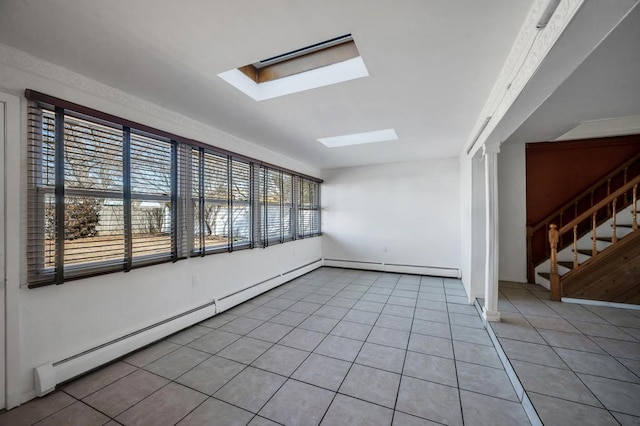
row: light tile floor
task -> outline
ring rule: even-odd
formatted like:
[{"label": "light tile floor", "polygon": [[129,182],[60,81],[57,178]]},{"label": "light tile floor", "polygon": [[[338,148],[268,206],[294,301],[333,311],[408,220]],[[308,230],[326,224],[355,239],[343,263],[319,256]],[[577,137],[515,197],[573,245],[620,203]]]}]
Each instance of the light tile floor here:
[{"label": "light tile floor", "polygon": [[[59,388],[56,392],[0,415],[0,425],[204,425],[429,425],[438,423],[456,425],[525,425],[530,423],[474,306],[465,304],[464,290],[459,280],[330,268],[321,268],[176,334]],[[523,362],[533,368],[548,368],[575,375],[571,396],[581,401],[580,408],[598,410],[597,405],[609,403],[603,395],[582,397],[588,385],[597,393],[609,387],[608,379],[557,368],[560,361],[551,355],[535,352],[543,365]],[[628,341],[612,340],[607,330],[598,330],[606,336],[589,339],[595,349],[588,353],[601,356],[606,351],[636,355],[623,359],[627,366],[603,364],[617,379],[629,368],[638,370],[638,354],[632,346],[637,339],[620,327]],[[535,296],[523,302],[528,314],[542,317],[554,311]],[[506,327],[501,337],[515,341],[510,353],[518,353],[527,336]],[[555,354],[572,365],[583,366],[585,352]],[[520,302],[513,301],[503,313],[525,323],[527,319],[518,309]],[[542,390],[535,397],[536,405],[555,404]],[[575,327],[585,329],[597,323],[582,315]],[[544,343],[542,334],[533,329],[533,343]],[[527,386],[537,386],[538,376],[525,379]],[[604,325],[609,324],[602,316],[588,311]],[[637,379],[619,382],[632,387]],[[529,290],[513,288],[524,294]]]},{"label": "light tile floor", "polygon": [[[544,425],[640,425],[640,311],[617,308],[555,302],[549,301],[549,292],[537,285],[501,282],[498,308],[501,313],[501,322],[490,324],[497,338]],[[458,367],[459,380],[464,376]]]}]

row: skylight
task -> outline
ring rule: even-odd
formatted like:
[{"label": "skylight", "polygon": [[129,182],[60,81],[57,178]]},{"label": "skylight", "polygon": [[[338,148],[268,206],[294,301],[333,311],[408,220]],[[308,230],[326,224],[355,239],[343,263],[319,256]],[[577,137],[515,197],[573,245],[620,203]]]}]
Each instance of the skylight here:
[{"label": "skylight", "polygon": [[342,36],[301,48],[218,74],[221,78],[255,100],[259,101],[368,76],[368,72],[353,40],[351,34]]},{"label": "skylight", "polygon": [[390,141],[399,139],[394,128],[367,132],[322,138],[316,139],[321,143],[330,148],[370,143]]},{"label": "skylight", "polygon": [[237,68],[258,84],[290,76],[358,57],[359,53],[351,35],[347,34],[333,39],[318,43],[288,52],[247,65]]}]

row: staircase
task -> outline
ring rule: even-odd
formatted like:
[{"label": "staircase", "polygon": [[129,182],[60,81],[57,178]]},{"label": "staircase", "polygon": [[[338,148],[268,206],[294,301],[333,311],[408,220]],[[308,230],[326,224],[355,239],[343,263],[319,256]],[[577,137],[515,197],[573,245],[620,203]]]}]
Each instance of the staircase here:
[{"label": "staircase", "polygon": [[638,197],[640,174],[560,228],[555,224],[550,224],[548,234],[550,257],[535,267],[535,282],[551,290],[552,300],[559,300],[563,297],[608,301],[612,302],[640,304],[640,235],[637,216],[640,205]]},{"label": "staircase", "polygon": [[[622,164],[537,224],[527,226],[527,282],[535,282],[551,290],[553,298],[582,298],[640,304],[640,254],[636,257],[631,241],[638,237],[637,212],[640,208],[638,189],[640,181],[640,153]],[[608,271],[599,284],[594,284],[596,268]],[[609,265],[617,264],[616,269],[611,269]],[[610,285],[615,280],[616,286]]]}]

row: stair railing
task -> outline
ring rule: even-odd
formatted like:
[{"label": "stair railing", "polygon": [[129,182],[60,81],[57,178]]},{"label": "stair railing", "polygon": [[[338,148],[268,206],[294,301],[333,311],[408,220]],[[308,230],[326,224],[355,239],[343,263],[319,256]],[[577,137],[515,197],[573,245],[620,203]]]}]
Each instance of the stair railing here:
[{"label": "stair railing", "polygon": [[[626,197],[631,189],[632,195],[632,232],[638,231],[637,209],[638,193],[638,186],[640,183],[640,176],[637,176],[599,202],[559,229],[556,224],[549,224],[548,238],[550,250],[550,260],[551,264],[550,281],[551,300],[556,301],[560,301],[562,296],[562,281],[558,271],[558,262],[557,258],[558,246],[559,241],[561,241],[563,236],[571,231],[573,235],[573,269],[568,273],[572,273],[596,257],[599,253],[597,249],[597,233],[598,222],[597,217],[600,210],[606,207],[608,209],[607,214],[612,213],[612,243],[610,247],[618,243],[616,228],[616,208],[618,198],[622,196]],[[577,245],[579,237],[578,230],[579,225],[588,219],[591,219],[591,229],[592,239],[591,258],[587,261],[579,265],[578,258],[578,249]]]},{"label": "stair railing", "polygon": [[[535,267],[550,256],[548,234],[544,231],[549,229],[550,224],[554,221],[559,221],[559,226],[564,226],[563,217],[565,215],[577,217],[581,210],[580,206],[587,204],[591,209],[594,205],[596,194],[606,191],[607,196],[611,195],[612,183],[621,180],[625,186],[628,182],[629,169],[636,170],[640,163],[640,154],[638,154],[627,161],[589,187],[558,209],[534,225],[527,224],[527,280],[531,283],[535,282]],[[546,238],[545,245],[546,249],[545,256],[538,259],[534,258],[534,239],[539,238]],[[563,240],[561,239],[558,243],[561,249]],[[628,198],[623,201],[628,204]],[[610,210],[606,213],[610,214]]]}]

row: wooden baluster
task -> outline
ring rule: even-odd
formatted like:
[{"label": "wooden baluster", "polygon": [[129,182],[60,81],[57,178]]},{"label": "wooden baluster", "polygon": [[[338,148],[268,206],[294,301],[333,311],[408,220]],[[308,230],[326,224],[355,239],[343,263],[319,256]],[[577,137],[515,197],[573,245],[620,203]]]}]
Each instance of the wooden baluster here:
[{"label": "wooden baluster", "polygon": [[633,195],[632,199],[633,203],[632,214],[633,218],[632,219],[632,227],[633,231],[637,231],[638,229],[637,216],[637,192],[638,184],[635,184],[633,188]]},{"label": "wooden baluster", "polygon": [[[626,166],[624,169],[623,180],[624,180],[623,185],[626,185],[628,180],[628,167],[630,166]],[[625,192],[624,197],[624,205],[626,206],[628,203],[628,196],[627,192]]]},{"label": "wooden baluster", "polygon": [[592,216],[592,256],[596,256],[597,254],[597,241],[596,230],[597,226],[596,213],[595,211]]},{"label": "wooden baluster", "polygon": [[[611,191],[611,179],[608,179],[607,184],[607,197],[610,195]],[[607,216],[608,218],[611,214],[611,208],[609,204],[607,206]]]},{"label": "wooden baluster", "polygon": [[560,279],[559,278],[557,266],[557,252],[558,234],[557,225],[551,224],[548,234],[549,244],[550,244],[551,258],[550,257],[551,265],[550,281],[551,301],[560,301],[561,299]]},{"label": "wooden baluster", "polygon": [[578,234],[578,228],[576,224],[573,228],[573,267],[574,269],[578,267],[578,250],[577,246]]},{"label": "wooden baluster", "polygon": [[[546,257],[550,256],[549,245],[548,232],[545,236],[545,257]],[[549,225],[547,222],[546,226],[548,227]]]},{"label": "wooden baluster", "polygon": [[617,200],[615,198],[612,203],[612,244],[616,244],[617,243],[616,222],[616,204]]},{"label": "wooden baluster", "polygon": [[[560,211],[559,223],[559,227],[562,228],[563,224],[563,212],[565,211]],[[563,240],[562,237],[559,237],[559,243],[562,247],[563,244]]]}]

